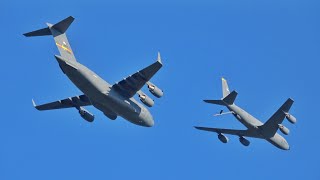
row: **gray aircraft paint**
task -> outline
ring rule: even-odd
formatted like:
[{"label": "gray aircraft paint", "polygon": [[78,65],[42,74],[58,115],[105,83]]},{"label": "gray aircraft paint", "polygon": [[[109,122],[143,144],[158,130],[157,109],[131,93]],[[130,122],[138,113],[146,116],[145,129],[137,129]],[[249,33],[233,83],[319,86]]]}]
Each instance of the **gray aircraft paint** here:
[{"label": "gray aircraft paint", "polygon": [[234,100],[236,99],[237,93],[236,91],[229,92],[227,81],[222,77],[222,84],[223,98],[220,100],[204,100],[205,102],[215,104],[226,106],[234,116],[240,122],[247,127],[247,130],[240,130],[226,129],[203,127],[194,127],[201,130],[215,132],[219,134],[227,134],[236,135],[240,137],[248,137],[265,139],[272,144],[277,147],[284,150],[288,150],[290,149],[289,145],[285,139],[285,138],[276,132],[279,126],[287,115],[289,110],[293,103],[293,100],[289,98],[273,116],[264,124],[259,120],[241,108],[234,104]]},{"label": "gray aircraft paint", "polygon": [[160,56],[158,53],[158,60],[154,63],[146,68],[123,80],[119,84],[111,85],[95,73],[83,65],[76,61],[66,35],[65,32],[73,21],[75,19],[71,16],[54,25],[47,23],[49,27],[24,34],[26,37],[33,36],[53,35],[56,44],[61,55],[62,56],[54,55],[62,71],[85,95],[77,96],[54,102],[38,106],[34,104],[35,107],[39,110],[47,110],[74,107],[78,109],[82,106],[92,105],[104,113],[109,118],[113,120],[120,116],[132,123],[142,126],[149,127],[154,126],[154,121],[152,116],[148,109],[138,102],[133,97],[137,91],[140,91],[141,87],[147,83],[152,77],[162,66]]}]

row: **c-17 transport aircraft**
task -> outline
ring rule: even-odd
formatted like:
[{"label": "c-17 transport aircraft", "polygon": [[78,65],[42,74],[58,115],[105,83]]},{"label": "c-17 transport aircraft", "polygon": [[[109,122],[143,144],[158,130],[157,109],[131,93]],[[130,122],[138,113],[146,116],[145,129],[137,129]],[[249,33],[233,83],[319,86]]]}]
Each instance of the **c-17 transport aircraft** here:
[{"label": "c-17 transport aircraft", "polygon": [[290,149],[289,145],[285,139],[277,133],[278,128],[283,134],[288,135],[289,133],[289,129],[285,127],[282,123],[285,117],[290,123],[296,123],[296,118],[289,113],[289,109],[290,109],[294,101],[290,98],[265,122],[267,123],[263,123],[239,107],[234,104],[237,95],[237,91],[233,91],[230,93],[228,85],[226,80],[222,77],[222,82],[223,98],[220,100],[204,100],[205,102],[220,105],[225,106],[231,111],[224,113],[221,109],[220,113],[215,115],[215,116],[227,114],[232,114],[248,129],[244,130],[226,129],[203,127],[194,127],[200,130],[215,132],[218,134],[218,137],[221,142],[226,143],[228,142],[228,138],[223,134],[227,134],[239,136],[239,141],[245,146],[249,146],[250,142],[243,137],[248,137],[264,139],[280,149],[286,150]]},{"label": "c-17 transport aircraft", "polygon": [[111,85],[85,66],[77,62],[69,43],[65,32],[74,20],[75,19],[71,16],[53,25],[53,24],[46,23],[48,27],[27,33],[23,34],[27,37],[51,35],[53,36],[61,56],[55,55],[55,57],[62,71],[84,94],[41,105],[36,105],[33,100],[33,104],[37,110],[48,110],[66,108],[76,108],[81,116],[83,118],[89,122],[94,121],[94,115],[93,115],[82,107],[92,105],[104,113],[104,115],[113,120],[120,116],[134,124],[147,127],[150,127],[154,125],[154,121],[152,116],[148,109],[135,100],[133,96],[137,94],[142,102],[149,107],[154,106],[154,101],[143,92],[140,89],[146,84],[151,93],[155,96],[159,98],[163,95],[163,91],[149,81],[162,66],[161,58],[159,52],[157,61],[149,66],[141,70],[113,85]]}]

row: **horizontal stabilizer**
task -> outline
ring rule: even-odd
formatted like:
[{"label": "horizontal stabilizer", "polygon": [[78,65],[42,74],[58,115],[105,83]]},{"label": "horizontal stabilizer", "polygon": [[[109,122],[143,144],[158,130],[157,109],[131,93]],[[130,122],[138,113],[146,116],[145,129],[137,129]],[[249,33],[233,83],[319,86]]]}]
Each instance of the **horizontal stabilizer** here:
[{"label": "horizontal stabilizer", "polygon": [[66,32],[66,31],[74,20],[75,19],[71,16],[70,16],[65,19],[53,25],[52,28],[58,31],[62,34]]},{"label": "horizontal stabilizer", "polygon": [[223,97],[223,101],[229,105],[232,105],[234,102],[238,94],[236,91],[232,91],[231,93],[224,98]]},{"label": "horizontal stabilizer", "polygon": [[24,36],[28,37],[37,36],[41,36],[52,35],[50,30],[47,26],[47,28],[45,28],[37,30],[23,34]]},{"label": "horizontal stabilizer", "polygon": [[24,34],[24,36],[28,37],[37,36],[41,36],[52,35],[54,38],[56,46],[57,46],[61,56],[65,59],[69,61],[76,61],[76,59],[74,55],[71,47],[66,35],[66,32],[69,27],[74,20],[75,19],[71,16],[70,16],[55,24],[46,23],[48,27],[30,32]]},{"label": "horizontal stabilizer", "polygon": [[60,33],[62,34],[66,32],[70,25],[74,20],[75,19],[71,16],[69,16],[69,17],[53,25],[52,25],[48,23],[48,27],[41,29],[30,32],[23,34],[24,36],[28,37],[37,36],[41,36],[52,35],[50,28],[54,29]]},{"label": "horizontal stabilizer", "polygon": [[222,105],[225,106],[225,103],[221,100],[204,100],[204,102],[212,104]]}]

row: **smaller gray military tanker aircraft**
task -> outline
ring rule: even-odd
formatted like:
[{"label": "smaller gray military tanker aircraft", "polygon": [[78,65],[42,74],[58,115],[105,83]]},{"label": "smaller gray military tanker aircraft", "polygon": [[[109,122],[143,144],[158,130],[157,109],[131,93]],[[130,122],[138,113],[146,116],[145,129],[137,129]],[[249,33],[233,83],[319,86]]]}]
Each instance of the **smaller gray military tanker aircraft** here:
[{"label": "smaller gray military tanker aircraft", "polygon": [[155,102],[140,89],[146,84],[151,93],[159,99],[163,94],[163,91],[149,81],[162,66],[160,55],[158,52],[158,58],[156,62],[113,85],[111,85],[85,66],[77,62],[69,43],[65,32],[73,21],[75,19],[71,16],[53,25],[48,23],[47,24],[48,27],[27,33],[23,34],[27,37],[51,35],[53,36],[61,56],[55,55],[55,57],[62,71],[84,94],[41,105],[36,105],[33,100],[33,104],[37,110],[48,110],[66,108],[76,108],[81,116],[83,118],[89,122],[94,121],[94,115],[82,107],[92,105],[104,113],[104,115],[113,120],[120,116],[134,124],[146,127],[150,127],[154,125],[153,117],[146,107],[134,99],[134,95],[138,94],[141,102],[151,108]]},{"label": "smaller gray military tanker aircraft", "polygon": [[288,150],[290,149],[289,145],[286,140],[282,136],[277,133],[278,129],[284,134],[287,135],[289,134],[289,129],[285,127],[282,123],[285,117],[289,122],[294,124],[297,121],[295,117],[288,113],[294,101],[290,97],[264,124],[260,121],[236,105],[234,104],[237,94],[236,90],[230,93],[227,82],[223,77],[222,82],[223,98],[220,100],[204,100],[205,102],[213,104],[221,105],[226,107],[231,111],[224,113],[221,109],[220,113],[215,115],[216,116],[227,114],[232,114],[248,129],[244,130],[226,129],[203,127],[194,127],[200,130],[215,132],[218,134],[218,138],[221,142],[226,143],[228,142],[228,138],[223,134],[227,134],[239,136],[239,141],[245,146],[249,146],[250,142],[243,137],[248,137],[264,139],[266,140],[275,146],[283,150]]}]

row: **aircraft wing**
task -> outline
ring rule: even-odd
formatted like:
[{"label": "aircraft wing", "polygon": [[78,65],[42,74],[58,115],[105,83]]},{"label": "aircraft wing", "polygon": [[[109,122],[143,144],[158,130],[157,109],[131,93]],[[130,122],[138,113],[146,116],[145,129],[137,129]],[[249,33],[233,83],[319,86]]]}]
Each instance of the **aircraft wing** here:
[{"label": "aircraft wing", "polygon": [[32,99],[34,107],[38,110],[42,111],[43,110],[49,110],[67,108],[76,107],[92,105],[89,99],[86,95],[79,95],[81,96],[76,96],[57,101],[44,104],[40,105],[36,105],[34,101]]},{"label": "aircraft wing", "polygon": [[272,137],[277,131],[279,127],[279,124],[282,124],[283,121],[286,116],[286,113],[288,113],[294,101],[290,98],[289,98],[269,119],[264,125],[260,126],[261,130],[262,128],[266,136]]},{"label": "aircraft wing", "polygon": [[162,66],[161,57],[160,59],[160,55],[158,52],[158,58],[156,62],[145,68],[128,77],[117,83],[113,85],[113,88],[126,98],[130,98],[134,96],[147,82],[151,79]]},{"label": "aircraft wing", "polygon": [[260,138],[264,138],[262,136],[255,131],[249,130],[243,130],[227,129],[214,128],[204,127],[194,127],[197,129],[207,131],[219,133],[234,135],[246,137]]}]

